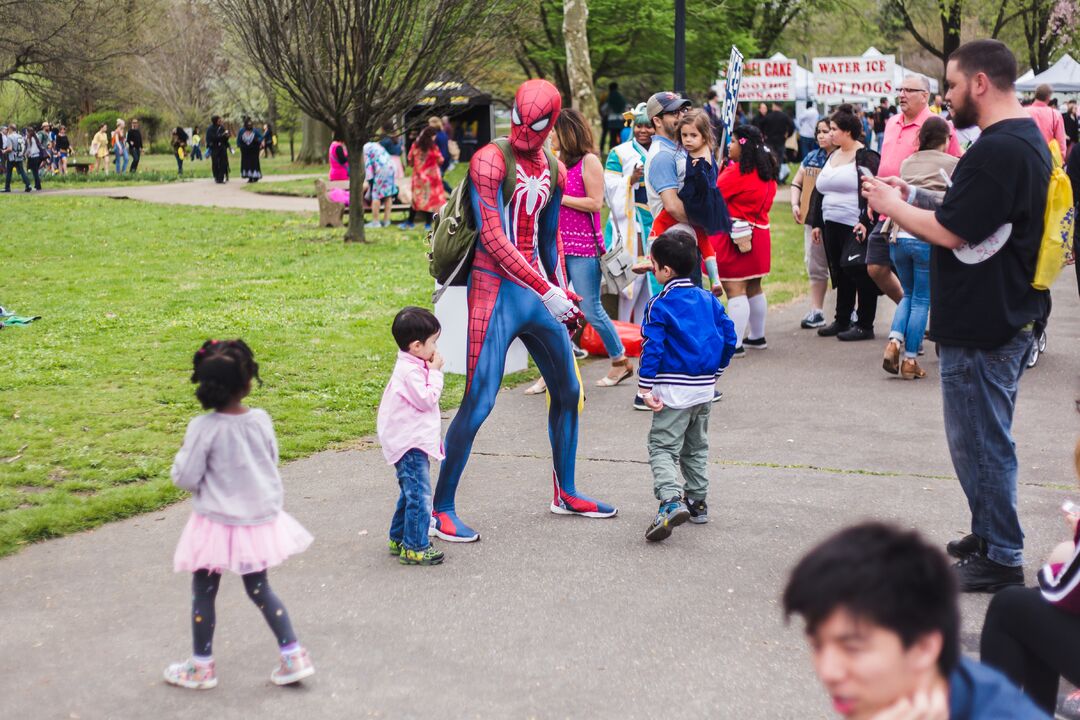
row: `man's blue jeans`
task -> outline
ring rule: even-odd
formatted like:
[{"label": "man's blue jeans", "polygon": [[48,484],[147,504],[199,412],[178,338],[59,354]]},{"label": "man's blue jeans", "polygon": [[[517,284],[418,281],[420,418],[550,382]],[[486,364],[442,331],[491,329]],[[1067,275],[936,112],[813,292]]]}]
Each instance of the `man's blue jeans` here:
[{"label": "man's blue jeans", "polygon": [[904,348],[904,355],[908,358],[915,358],[922,343],[928,317],[930,302],[930,245],[914,238],[899,236],[896,243],[890,245],[891,258],[903,289],[904,295],[895,312],[889,337],[899,340]]},{"label": "man's blue jeans", "polygon": [[429,460],[427,454],[417,449],[411,449],[394,465],[400,488],[399,498],[389,531],[389,538],[404,545],[408,550],[425,550],[430,544],[428,533],[432,515],[432,499]]},{"label": "man's blue jeans", "polygon": [[1033,334],[1025,329],[1000,347],[991,350],[939,345],[941,380],[946,438],[954,468],[967,498],[971,514],[971,531],[987,543],[989,559],[1001,565],[1014,567],[1022,565],[1023,534],[1017,511],[1017,459],[1011,429],[1019,381],[1033,344]]},{"label": "man's blue jeans", "polygon": [[580,307],[582,312],[601,338],[609,357],[613,359],[624,355],[624,347],[614,326],[601,305],[601,285],[602,279],[599,261],[597,257],[566,256],[567,274],[575,292],[582,297]]}]

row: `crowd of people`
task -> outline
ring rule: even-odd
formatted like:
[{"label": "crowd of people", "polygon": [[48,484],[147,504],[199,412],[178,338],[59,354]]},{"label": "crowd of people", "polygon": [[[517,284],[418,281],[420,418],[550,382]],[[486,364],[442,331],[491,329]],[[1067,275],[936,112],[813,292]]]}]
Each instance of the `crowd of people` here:
[{"label": "crowd of people", "polygon": [[27,125],[21,132],[15,124],[0,126],[0,173],[4,178],[4,192],[10,192],[13,174],[17,173],[24,185],[24,192],[41,191],[41,176],[51,174],[66,174],[68,159],[72,152],[72,146],[65,127],[61,125],[54,128],[49,122],[44,122],[37,130]]}]

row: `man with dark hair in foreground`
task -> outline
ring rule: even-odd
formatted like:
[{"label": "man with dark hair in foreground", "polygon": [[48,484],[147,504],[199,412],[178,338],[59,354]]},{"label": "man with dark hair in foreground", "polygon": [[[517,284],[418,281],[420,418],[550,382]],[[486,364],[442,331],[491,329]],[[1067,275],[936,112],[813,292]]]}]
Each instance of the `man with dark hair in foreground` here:
[{"label": "man with dark hair in foreground", "polygon": [[923,541],[917,533],[874,522],[844,529],[812,550],[795,566],[783,595],[784,616],[799,615],[804,618],[815,670],[840,715],[853,720],[1047,720],[1047,716],[998,672],[960,655],[960,622],[956,578],[943,554]]}]

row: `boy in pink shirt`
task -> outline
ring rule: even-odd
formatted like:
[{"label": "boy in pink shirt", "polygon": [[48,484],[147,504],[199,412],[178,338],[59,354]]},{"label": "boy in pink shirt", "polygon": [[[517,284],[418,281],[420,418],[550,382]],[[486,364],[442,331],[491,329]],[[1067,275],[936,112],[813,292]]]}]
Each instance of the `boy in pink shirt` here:
[{"label": "boy in pink shirt", "polygon": [[432,313],[419,307],[406,307],[397,314],[392,325],[392,334],[400,349],[395,367],[380,404],[377,421],[377,433],[387,462],[394,465],[401,492],[390,527],[388,545],[390,552],[406,565],[438,565],[444,560],[444,554],[431,546],[428,532],[432,515],[432,499],[429,458],[444,459],[439,402],[443,386],[443,359],[437,350],[437,341],[441,332],[440,324]]}]

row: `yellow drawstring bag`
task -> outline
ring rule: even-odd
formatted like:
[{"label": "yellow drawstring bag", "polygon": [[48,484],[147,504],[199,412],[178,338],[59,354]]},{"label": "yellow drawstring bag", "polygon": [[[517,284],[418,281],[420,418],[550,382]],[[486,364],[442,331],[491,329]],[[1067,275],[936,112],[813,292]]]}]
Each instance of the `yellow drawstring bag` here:
[{"label": "yellow drawstring bag", "polygon": [[1063,169],[1061,151],[1056,140],[1051,140],[1049,144],[1053,163],[1051,173],[1044,216],[1044,229],[1039,248],[1035,274],[1032,285],[1036,290],[1048,290],[1052,285],[1069,260],[1073,239],[1075,216],[1074,200],[1070,181]]}]

